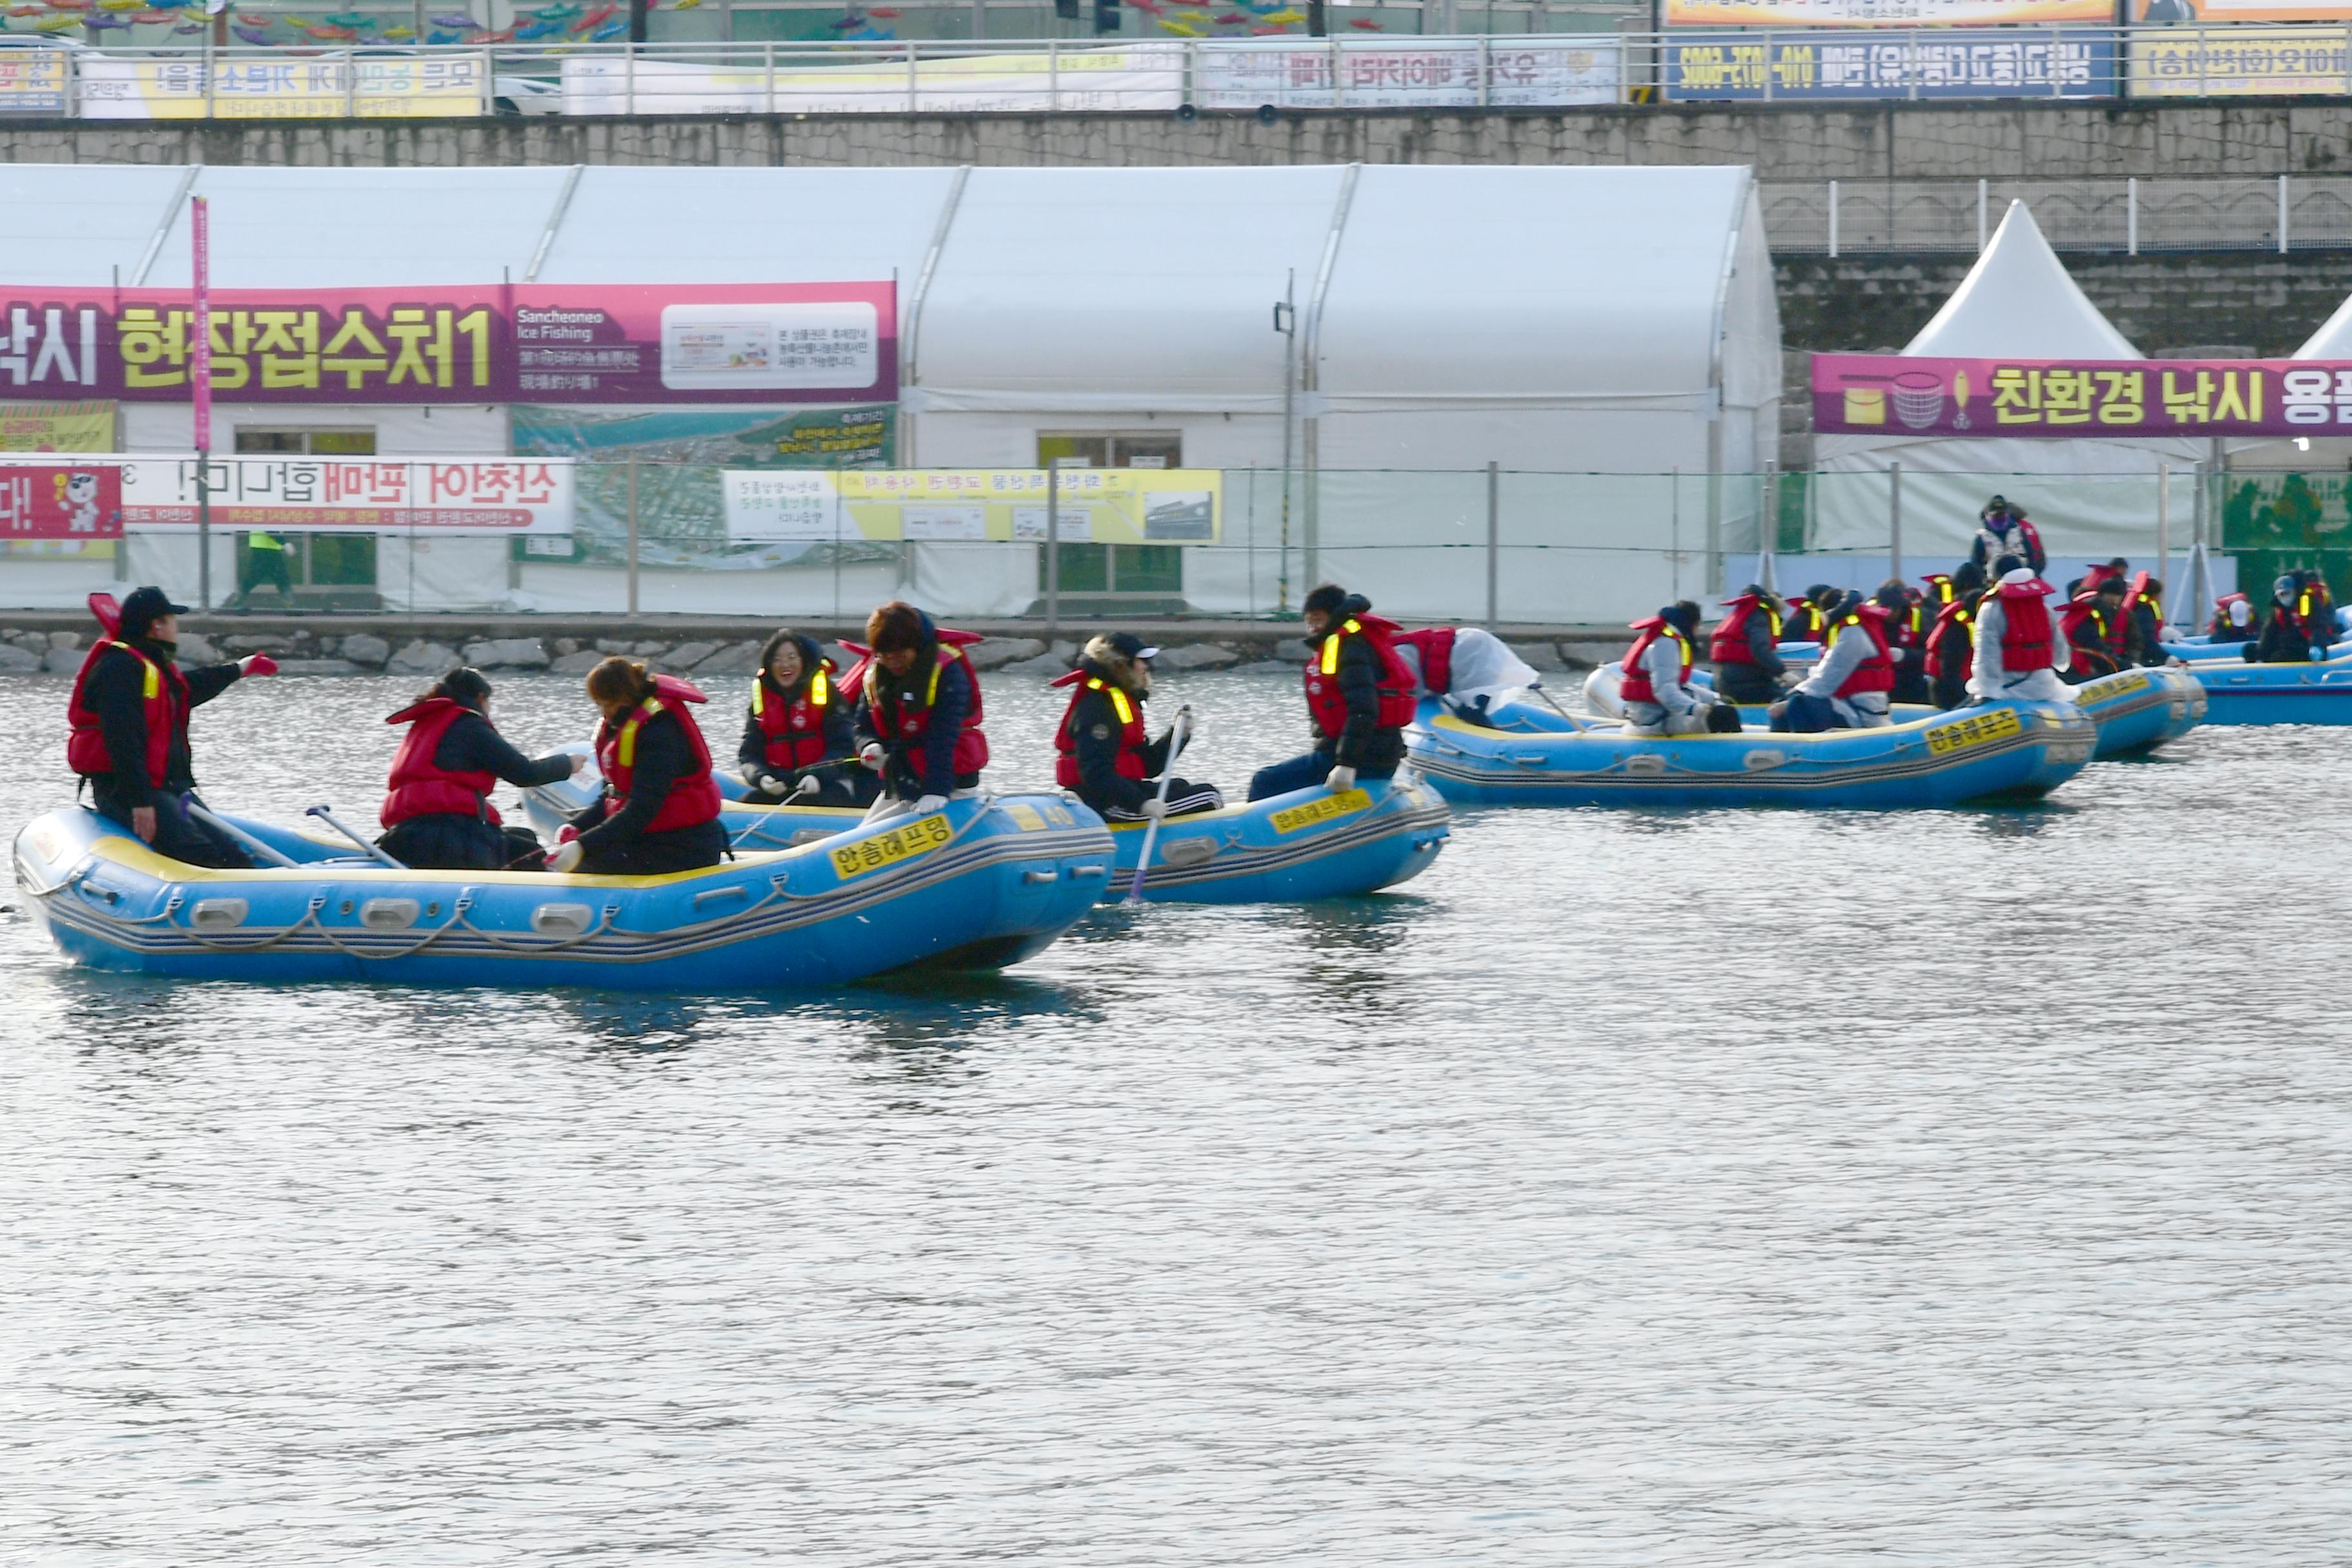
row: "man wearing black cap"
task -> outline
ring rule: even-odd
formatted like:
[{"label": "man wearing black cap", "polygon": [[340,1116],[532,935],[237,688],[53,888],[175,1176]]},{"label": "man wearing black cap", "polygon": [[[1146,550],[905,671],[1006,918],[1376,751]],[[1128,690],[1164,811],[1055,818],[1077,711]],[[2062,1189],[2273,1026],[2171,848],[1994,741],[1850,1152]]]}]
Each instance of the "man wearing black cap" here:
[{"label": "man wearing black cap", "polygon": [[1370,614],[1370,600],[1328,583],[1308,593],[1302,608],[1309,651],[1305,671],[1307,700],[1314,731],[1313,749],[1307,753],[1259,771],[1253,778],[1248,798],[1255,801],[1320,784],[1336,793],[1353,789],[1360,779],[1391,779],[1405,758],[1402,731],[1415,717],[1419,681],[1393,646],[1400,628],[1393,622]]},{"label": "man wearing black cap", "polygon": [[142,586],[125,600],[115,637],[100,640],[86,659],[68,701],[68,764],[92,784],[95,808],[166,856],[190,865],[239,868],[251,864],[239,846],[189,815],[188,805],[196,798],[187,721],[192,709],[208,701],[243,676],[273,674],[278,667],[266,653],[183,672],[176,667],[177,615],[185,611],[156,586]]},{"label": "man wearing black cap", "polygon": [[[1055,738],[1057,782],[1108,821],[1130,821],[1214,810],[1223,805],[1221,792],[1213,785],[1169,777],[1163,811],[1159,776],[1169,768],[1175,729],[1150,741],[1142,708],[1151,690],[1150,662],[1160,651],[1128,633],[1092,637],[1082,652],[1076,668],[1053,683],[1076,689]],[[1179,715],[1188,744],[1194,730],[1188,711]]]}]

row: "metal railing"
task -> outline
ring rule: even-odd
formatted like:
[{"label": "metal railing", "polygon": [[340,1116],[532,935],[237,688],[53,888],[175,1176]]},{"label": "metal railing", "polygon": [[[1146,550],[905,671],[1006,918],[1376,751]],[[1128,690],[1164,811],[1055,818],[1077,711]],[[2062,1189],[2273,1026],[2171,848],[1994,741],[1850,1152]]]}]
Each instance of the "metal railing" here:
[{"label": "metal railing", "polygon": [[2012,200],[2024,200],[2052,247],[2061,251],[2121,254],[2225,250],[2297,252],[2352,248],[2352,176],[2299,174],[2276,176],[2005,180],[1906,180],[1768,182],[1761,186],[1766,227],[1775,254],[1830,256],[1891,253],[1967,253],[1981,250]]}]

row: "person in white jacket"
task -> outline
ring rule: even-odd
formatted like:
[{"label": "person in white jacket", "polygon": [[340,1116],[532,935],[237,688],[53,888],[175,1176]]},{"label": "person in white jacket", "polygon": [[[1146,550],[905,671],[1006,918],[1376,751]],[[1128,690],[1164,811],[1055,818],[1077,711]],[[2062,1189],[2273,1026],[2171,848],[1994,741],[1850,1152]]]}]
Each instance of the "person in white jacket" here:
[{"label": "person in white jacket", "polygon": [[2059,678],[2070,666],[2069,647],[2047,605],[2053,589],[2013,557],[2003,557],[1995,586],[1979,602],[1974,633],[1974,668],[1967,687],[1973,700],[2074,701],[2074,691]]},{"label": "person in white jacket", "polygon": [[1834,716],[1836,728],[1872,728],[1888,726],[1893,668],[1889,639],[1885,629],[1885,610],[1851,590],[1829,617],[1824,654],[1790,694],[1827,702]]}]

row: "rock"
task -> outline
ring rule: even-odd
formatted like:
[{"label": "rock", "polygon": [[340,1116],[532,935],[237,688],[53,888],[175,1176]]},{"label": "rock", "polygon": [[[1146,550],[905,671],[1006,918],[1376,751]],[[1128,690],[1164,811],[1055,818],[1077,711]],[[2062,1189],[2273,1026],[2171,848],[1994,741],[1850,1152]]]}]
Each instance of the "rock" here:
[{"label": "rock", "polygon": [[178,656],[180,664],[188,667],[221,662],[221,655],[209,639],[200,634],[182,631],[178,643]]},{"label": "rock", "polygon": [[1171,669],[1225,668],[1240,662],[1239,655],[1216,644],[1197,644],[1185,647],[1166,648],[1154,662],[1160,668]]},{"label": "rock", "polygon": [[705,641],[691,641],[680,645],[655,658],[651,662],[654,668],[666,673],[683,674],[692,669],[697,663],[709,658],[717,651],[718,645]]},{"label": "rock", "polygon": [[558,658],[568,656],[579,652],[582,646],[578,639],[568,637],[555,638],[551,647],[551,653]]},{"label": "rock", "polygon": [[6,634],[6,640],[10,645],[33,651],[37,658],[46,654],[49,646],[46,634],[27,631],[18,631]]},{"label": "rock", "polygon": [[391,656],[387,668],[388,673],[425,675],[439,677],[459,662],[456,651],[445,646],[418,639],[412,642]]},{"label": "rock", "polygon": [[1294,662],[1265,660],[1243,664],[1236,668],[1236,673],[1247,675],[1278,675],[1297,677],[1300,666]]},{"label": "rock", "polygon": [[342,638],[335,637],[321,638],[319,644],[319,652],[321,657],[331,657],[338,655]]},{"label": "rock", "polygon": [[465,660],[468,665],[487,668],[545,668],[550,663],[549,655],[536,637],[488,639],[467,644],[465,649]]},{"label": "rock", "polygon": [[30,673],[39,671],[43,667],[45,655],[37,655],[22,647],[8,644],[0,644],[0,673]]},{"label": "rock", "polygon": [[347,676],[366,673],[360,665],[341,658],[284,658],[278,661],[279,674],[290,676]]},{"label": "rock", "polygon": [[49,673],[70,674],[78,673],[86,656],[80,650],[69,647],[53,647],[42,659],[42,668]]},{"label": "rock", "polygon": [[391,647],[384,638],[370,634],[361,633],[343,637],[338,650],[340,657],[361,665],[381,668],[391,656]]},{"label": "rock", "polygon": [[1507,645],[1515,655],[1538,672],[1564,672],[1570,668],[1560,656],[1557,646],[1548,641],[1538,643],[1511,643]]},{"label": "rock", "polygon": [[47,634],[47,642],[49,648],[55,650],[72,650],[79,647],[81,641],[80,634],[69,631],[57,631]]},{"label": "rock", "polygon": [[1069,654],[1057,652],[1049,653],[1001,667],[997,673],[1010,677],[1051,679],[1067,672],[1072,667]]},{"label": "rock", "polygon": [[1048,652],[1046,643],[1035,639],[991,637],[970,647],[966,655],[975,668],[981,670],[994,669],[1015,661],[1032,659]]},{"label": "rock", "polygon": [[697,677],[749,675],[757,669],[761,644],[744,642],[730,645],[695,665],[692,671]]},{"label": "rock", "polygon": [[646,640],[635,643],[629,650],[635,656],[642,658],[660,656],[670,647],[667,643],[656,640]]},{"label": "rock", "polygon": [[550,665],[550,672],[560,675],[583,675],[609,656],[591,647],[559,656]]},{"label": "rock", "polygon": [[1318,647],[1304,638],[1286,638],[1276,642],[1270,650],[1274,658],[1297,664],[1315,655]]},{"label": "rock", "polygon": [[597,638],[593,645],[596,651],[607,655],[629,655],[635,645],[628,639]]},{"label": "rock", "polygon": [[290,639],[278,635],[241,634],[225,638],[220,646],[234,653],[242,654],[274,650],[285,647]]}]

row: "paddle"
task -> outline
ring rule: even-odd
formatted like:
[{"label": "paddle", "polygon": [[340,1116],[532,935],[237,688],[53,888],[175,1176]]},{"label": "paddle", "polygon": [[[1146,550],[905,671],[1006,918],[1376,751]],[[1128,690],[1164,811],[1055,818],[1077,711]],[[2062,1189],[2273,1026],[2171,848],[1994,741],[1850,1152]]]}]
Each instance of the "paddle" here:
[{"label": "paddle", "polygon": [[405,870],[411,869],[377,846],[367,840],[333,816],[330,805],[319,805],[306,809],[305,815],[321,819],[360,848],[362,852],[389,868]]},{"label": "paddle", "polygon": [[1189,731],[1189,704],[1179,708],[1171,731],[1169,752],[1165,760],[1156,798],[1162,808],[1162,815],[1152,817],[1148,824],[1134,879],[1125,903],[1131,906],[1139,904],[1147,869],[1164,813],[1175,765]]},{"label": "paddle", "polygon": [[296,868],[298,863],[251,834],[226,821],[190,798],[184,803],[188,815],[234,839],[272,865],[282,868]]},{"label": "paddle", "polygon": [[88,607],[98,621],[105,637],[110,640],[118,636],[121,623],[121,608],[112,595],[102,592],[93,592],[87,596]]}]

